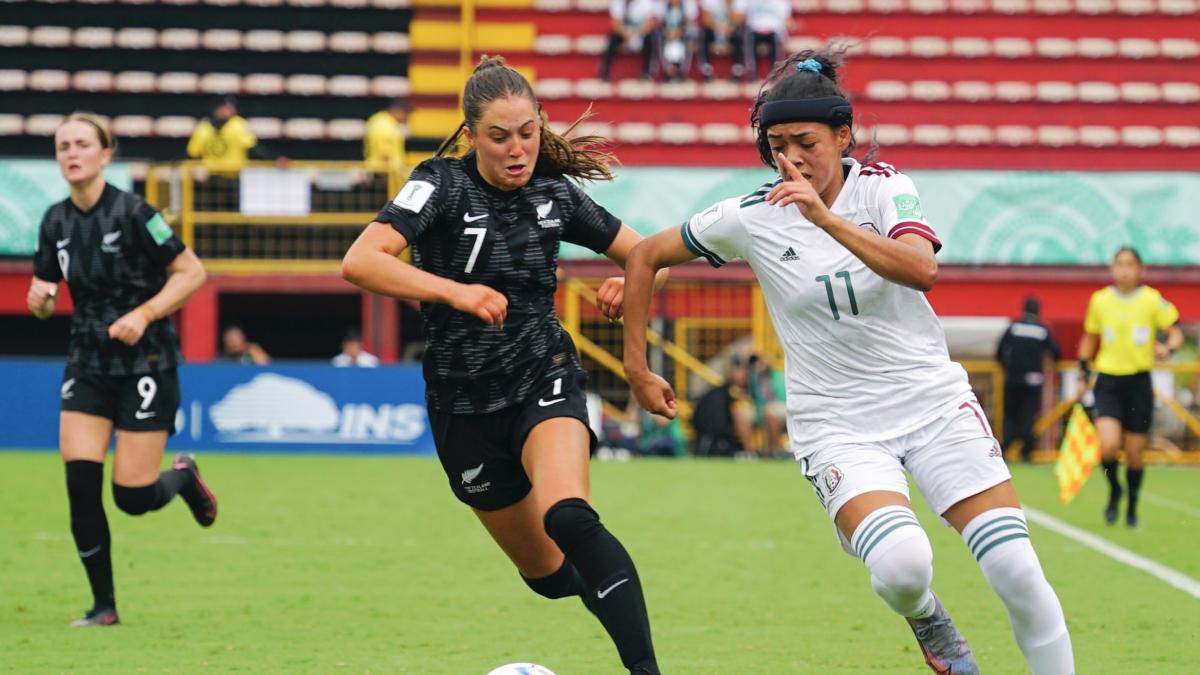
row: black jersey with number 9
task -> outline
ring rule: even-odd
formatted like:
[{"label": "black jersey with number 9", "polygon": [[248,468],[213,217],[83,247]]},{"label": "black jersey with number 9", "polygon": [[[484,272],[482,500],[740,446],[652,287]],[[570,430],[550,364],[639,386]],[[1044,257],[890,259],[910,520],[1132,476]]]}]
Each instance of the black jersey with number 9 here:
[{"label": "black jersey with number 9", "polygon": [[517,190],[502,191],[485,182],[477,171],[473,154],[462,158],[433,158],[415,168],[394,199],[377,215],[377,221],[390,224],[412,247],[414,265],[428,272],[466,284],[484,284],[504,294],[509,304],[503,330],[444,304],[422,303],[427,338],[424,365],[429,407],[458,414],[490,413],[526,400],[540,381],[580,370],[573,344],[555,315],[554,299],[559,241],[567,241],[603,254],[615,239],[621,223],[566,178],[537,176]]}]

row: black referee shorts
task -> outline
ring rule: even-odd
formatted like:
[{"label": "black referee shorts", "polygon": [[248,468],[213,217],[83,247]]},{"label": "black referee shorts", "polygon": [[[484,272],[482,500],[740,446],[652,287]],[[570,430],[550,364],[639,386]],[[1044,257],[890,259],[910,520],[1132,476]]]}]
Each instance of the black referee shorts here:
[{"label": "black referee shorts", "polygon": [[458,499],[472,508],[484,511],[498,510],[516,503],[525,497],[532,487],[521,461],[523,445],[528,434],[539,423],[552,418],[567,417],[579,419],[587,427],[592,451],[596,448],[597,440],[589,427],[585,391],[587,373],[579,372],[565,377],[547,380],[534,390],[534,394],[522,403],[487,414],[455,414],[429,410],[431,429],[439,458],[446,473],[450,487]]},{"label": "black referee shorts", "polygon": [[61,389],[61,410],[87,413],[112,420],[116,429],[130,431],[165,431],[174,434],[176,415],[180,401],[180,391],[176,369],[131,376],[111,376],[85,372],[71,365],[65,369]]},{"label": "black referee shorts", "polygon": [[1124,431],[1135,433],[1148,433],[1151,425],[1154,405],[1154,397],[1150,372],[1142,372],[1131,375],[1116,375],[1098,374],[1094,388],[1095,418],[1110,417],[1119,420]]}]

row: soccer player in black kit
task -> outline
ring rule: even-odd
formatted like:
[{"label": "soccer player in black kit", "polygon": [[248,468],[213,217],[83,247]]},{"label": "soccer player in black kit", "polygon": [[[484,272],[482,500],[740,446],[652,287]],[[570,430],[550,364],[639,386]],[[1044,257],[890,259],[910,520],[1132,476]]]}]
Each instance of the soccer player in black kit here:
[{"label": "soccer player in black kit", "polygon": [[168,471],[159,472],[167,438],[172,431],[180,398],[176,368],[181,359],[177,335],[167,316],[180,307],[206,279],[201,261],[176,237],[157,212],[139,197],[106,184],[103,172],[113,153],[113,139],[102,119],[85,112],[69,115],[55,134],[55,152],[63,175],[70,185],[70,197],[48,209],[41,223],[27,303],[32,314],[43,319],[53,314],[58,283],[66,280],[74,303],[67,365],[61,387],[60,450],[65,466],[72,534],[93,591],[94,605],[74,626],[113,625],[119,623],[114,594],[109,529],[102,503],[103,465],[115,429],[116,433],[113,473],[113,499],[119,509],[136,516],[160,508],[180,493],[201,525],[211,525],[216,516],[216,501],[190,456],[178,456]]},{"label": "soccer player in black kit", "polygon": [[[550,129],[529,83],[501,59],[484,57],[466,84],[462,103],[465,121],[433,158],[417,166],[397,195],[357,239],[343,259],[343,277],[363,288],[390,297],[420,300],[428,337],[423,363],[430,420],[437,451],[454,494],[474,512],[532,590],[548,598],[579,596],[610,634],[624,666],[633,674],[659,674],[640,580],[630,554],[605,527],[589,502],[588,447],[596,442],[587,426],[583,373],[573,342],[554,314],[558,242],[579,243],[621,264],[641,237],[593,201],[569,179],[610,179],[609,157],[594,148],[604,139],[589,137],[567,140]],[[621,316],[624,279],[614,276],[601,285],[597,306],[610,320]],[[443,157],[464,133],[472,149],[461,159]],[[411,245],[412,266],[396,257]]]}]

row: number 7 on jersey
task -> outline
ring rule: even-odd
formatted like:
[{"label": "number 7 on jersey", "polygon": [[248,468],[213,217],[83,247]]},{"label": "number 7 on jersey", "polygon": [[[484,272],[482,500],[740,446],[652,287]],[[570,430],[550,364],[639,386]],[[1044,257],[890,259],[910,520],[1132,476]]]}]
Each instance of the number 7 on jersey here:
[{"label": "number 7 on jersey", "polygon": [[474,243],[467,263],[464,272],[468,273],[472,272],[474,266],[483,243],[487,230],[486,228],[479,228],[467,227],[462,231],[467,235],[473,235],[477,238]]}]

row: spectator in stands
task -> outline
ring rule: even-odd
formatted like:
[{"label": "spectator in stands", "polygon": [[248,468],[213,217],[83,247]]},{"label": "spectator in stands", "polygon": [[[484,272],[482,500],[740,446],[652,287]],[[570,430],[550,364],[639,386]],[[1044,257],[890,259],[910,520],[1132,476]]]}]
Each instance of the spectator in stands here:
[{"label": "spectator in stands", "polygon": [[1040,304],[1035,296],[1025,299],[1023,317],[1010,324],[998,344],[996,358],[1005,370],[1003,438],[1007,448],[1015,441],[1021,441],[1020,455],[1022,462],[1029,462],[1035,446],[1034,423],[1042,398],[1047,358],[1057,360],[1060,356],[1060,349],[1049,329],[1039,320]]},{"label": "spectator in stands", "polygon": [[367,120],[364,136],[364,160],[369,170],[376,171],[385,171],[398,172],[406,165],[405,152],[406,123],[410,109],[409,102],[401,97],[390,100],[387,108],[375,113]]},{"label": "spectator in stands", "polygon": [[235,173],[245,166],[249,152],[257,146],[258,142],[245,119],[238,115],[236,98],[232,96],[225,96],[218,101],[213,110],[211,118],[204,118],[199,121],[187,145],[187,153],[189,157],[201,159],[206,167],[212,171]]},{"label": "spectator in stands", "polygon": [[751,79],[757,79],[759,70],[760,50],[767,56],[768,70],[776,63],[786,44],[792,9],[790,0],[738,0],[736,7],[744,11],[744,28],[742,32],[743,46],[746,61],[745,65],[746,71]]},{"label": "spectator in stands", "polygon": [[610,11],[611,26],[608,45],[601,63],[599,75],[602,80],[609,80],[612,63],[622,46],[635,53],[640,52],[643,58],[642,79],[648,80],[652,78],[661,35],[659,31],[663,16],[663,7],[660,0],[611,0]]},{"label": "spectator in stands", "polygon": [[259,344],[253,342],[249,342],[243,329],[239,325],[229,324],[222,333],[222,358],[246,365],[266,365],[271,362],[271,358]]},{"label": "spectator in stands", "polygon": [[348,329],[341,343],[341,352],[330,361],[334,367],[377,367],[380,363],[379,358],[365,351],[360,331],[356,329]]},{"label": "spectator in stands", "polygon": [[639,441],[639,447],[641,454],[648,456],[673,457],[681,457],[686,455],[686,440],[679,418],[672,419],[659,415],[655,415],[642,410],[636,404],[636,400],[630,397],[637,414],[640,432]]},{"label": "spectator in stands", "polygon": [[748,371],[741,355],[735,355],[730,359],[724,383],[713,387],[700,397],[693,412],[692,422],[695,433],[693,452],[698,457],[731,457],[742,453],[752,447],[752,428],[753,414],[745,400],[745,393],[748,382]]},{"label": "spectator in stands", "polygon": [[767,457],[775,457],[785,453],[781,443],[786,433],[786,383],[783,373],[772,365],[770,360],[754,352],[747,356],[748,370],[748,392],[754,405],[754,426],[763,435],[762,454]]},{"label": "spectator in stands", "polygon": [[736,15],[731,5],[731,0],[700,0],[700,18],[702,49],[700,51],[701,62],[700,69],[704,81],[711,81],[715,75],[715,69],[713,65],[713,56],[718,55],[730,54],[733,63],[731,77],[736,73],[739,79],[744,72],[742,41],[737,30]]},{"label": "spectator in stands", "polygon": [[663,37],[662,60],[664,77],[669,81],[680,81],[686,78],[689,70],[698,27],[698,8],[696,0],[668,0],[664,11],[662,33]]}]

